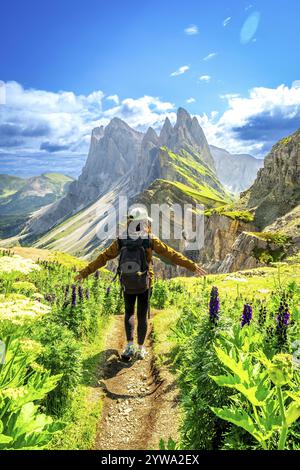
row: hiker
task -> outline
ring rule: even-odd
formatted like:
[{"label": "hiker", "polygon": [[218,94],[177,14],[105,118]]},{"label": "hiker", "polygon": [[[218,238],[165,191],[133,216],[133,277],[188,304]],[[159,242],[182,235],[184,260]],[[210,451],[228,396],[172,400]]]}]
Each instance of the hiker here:
[{"label": "hiker", "polygon": [[[149,309],[154,275],[152,255],[153,251],[169,260],[174,264],[185,268],[201,276],[206,274],[204,269],[173,249],[151,233],[151,224],[152,220],[148,215],[147,210],[141,207],[135,207],[128,215],[125,235],[116,239],[92,262],[84,269],[79,272],[74,280],[81,281],[100,268],[105,266],[107,261],[114,259],[120,254],[118,272],[125,302],[125,326],[127,345],[121,355],[122,359],[128,361],[134,358],[144,359],[146,354],[144,343],[147,331],[147,316]],[[134,346],[134,311],[137,299],[137,314],[138,324],[137,328],[138,344],[137,351]]]}]

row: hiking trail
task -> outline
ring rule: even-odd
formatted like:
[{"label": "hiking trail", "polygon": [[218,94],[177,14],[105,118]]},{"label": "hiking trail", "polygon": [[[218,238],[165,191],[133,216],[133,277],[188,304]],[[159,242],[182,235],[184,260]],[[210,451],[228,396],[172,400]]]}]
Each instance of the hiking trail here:
[{"label": "hiking trail", "polygon": [[99,450],[142,450],[158,449],[160,439],[164,439],[166,443],[170,437],[177,442],[178,436],[178,423],[179,419],[178,404],[178,391],[173,377],[165,363],[158,371],[155,364],[152,343],[152,324],[150,320],[145,344],[147,351],[146,359],[127,363],[120,360],[119,355],[125,345],[124,332],[124,315],[117,315],[115,319],[106,344],[110,347],[105,352],[105,360],[98,382],[105,394],[102,413],[98,426],[94,449]]}]

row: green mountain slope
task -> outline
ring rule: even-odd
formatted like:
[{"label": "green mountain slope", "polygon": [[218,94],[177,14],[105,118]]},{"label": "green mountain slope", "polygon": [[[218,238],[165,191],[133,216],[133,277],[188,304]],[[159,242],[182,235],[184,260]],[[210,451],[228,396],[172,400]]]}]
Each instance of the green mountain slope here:
[{"label": "green mountain slope", "polygon": [[45,174],[25,180],[18,178],[2,175],[0,179],[0,214],[1,218],[0,223],[0,237],[2,238],[14,235],[20,231],[22,227],[32,212],[54,202],[63,196],[69,185],[72,181],[72,178],[61,174],[53,173],[45,173]]},{"label": "green mountain slope", "polygon": [[0,199],[8,197],[12,195],[22,188],[26,183],[25,179],[9,175],[4,174],[0,174]]}]

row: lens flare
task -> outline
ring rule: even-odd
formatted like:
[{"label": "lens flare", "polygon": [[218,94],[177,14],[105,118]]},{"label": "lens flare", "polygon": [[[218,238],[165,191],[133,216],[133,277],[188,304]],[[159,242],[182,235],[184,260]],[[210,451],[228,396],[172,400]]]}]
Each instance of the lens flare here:
[{"label": "lens flare", "polygon": [[256,11],[251,14],[246,20],[243,25],[242,30],[241,28],[240,39],[242,44],[248,44],[254,37],[257,31],[260,22],[261,16],[260,12]]}]

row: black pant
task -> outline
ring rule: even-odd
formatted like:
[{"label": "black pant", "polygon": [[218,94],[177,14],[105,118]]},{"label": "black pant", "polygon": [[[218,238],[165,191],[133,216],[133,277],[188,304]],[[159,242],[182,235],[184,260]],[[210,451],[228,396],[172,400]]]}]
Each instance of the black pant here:
[{"label": "black pant", "polygon": [[139,345],[143,345],[146,336],[147,330],[147,316],[151,293],[152,289],[149,290],[141,294],[128,294],[124,292],[125,310],[125,329],[126,333],[127,341],[133,341],[134,333],[134,313],[136,298],[137,300],[137,311],[138,325],[137,329],[138,343]]}]

